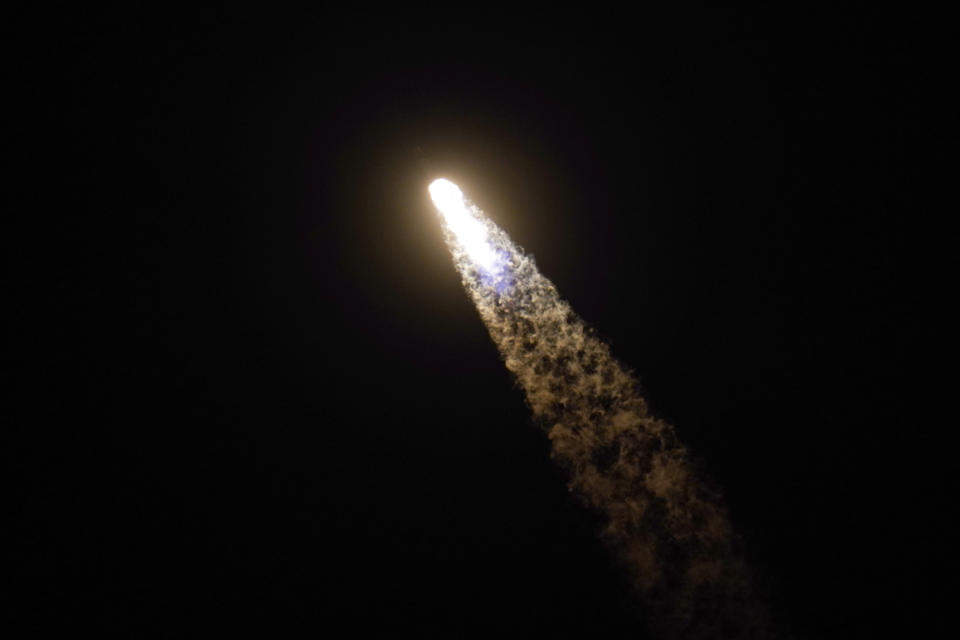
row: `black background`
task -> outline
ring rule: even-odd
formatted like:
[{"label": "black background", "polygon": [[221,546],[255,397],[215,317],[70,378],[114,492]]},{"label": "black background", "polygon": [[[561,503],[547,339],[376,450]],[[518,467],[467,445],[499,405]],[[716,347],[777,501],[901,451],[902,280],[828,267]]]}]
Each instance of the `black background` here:
[{"label": "black background", "polygon": [[936,586],[947,529],[937,521],[947,501],[946,473],[923,411],[928,393],[914,357],[925,330],[915,256],[919,253],[910,149],[922,120],[911,16],[866,11],[731,11],[550,12],[265,13],[228,6],[216,11],[111,10],[14,17],[9,101],[22,108],[9,120],[8,154],[29,179],[11,179],[13,233],[6,234],[9,367],[3,454],[15,496],[5,509],[6,623],[27,636],[92,629],[102,636],[177,637],[205,634],[352,635],[643,637],[644,612],[594,533],[598,523],[572,499],[452,267],[425,186],[437,175],[449,176],[519,243],[643,382],[655,413],[669,420],[722,489],[779,628],[799,637],[844,638],[942,628],[947,596]]}]

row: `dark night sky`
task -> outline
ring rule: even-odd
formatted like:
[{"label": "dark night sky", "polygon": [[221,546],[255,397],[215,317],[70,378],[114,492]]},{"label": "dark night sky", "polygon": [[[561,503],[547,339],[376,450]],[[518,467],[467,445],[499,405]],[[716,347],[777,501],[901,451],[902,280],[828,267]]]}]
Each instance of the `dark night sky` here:
[{"label": "dark night sky", "polygon": [[918,237],[910,147],[922,121],[908,17],[870,13],[646,11],[638,14],[295,14],[269,15],[231,8],[209,13],[136,10],[17,17],[9,148],[29,179],[13,181],[15,233],[4,234],[9,292],[4,460],[16,498],[5,509],[6,620],[32,632],[95,630],[98,636],[169,637],[250,632],[285,637],[349,629],[350,635],[412,632],[421,636],[642,637],[643,612],[594,533],[598,523],[575,503],[454,272],[425,189],[430,177],[449,176],[528,252],[579,314],[611,342],[615,355],[641,377],[654,412],[670,421],[723,490],[775,619],[797,637],[847,638],[945,628],[946,596],[935,586],[947,535],[938,515],[948,498],[945,468],[931,434],[916,356],[924,330],[914,256]]}]

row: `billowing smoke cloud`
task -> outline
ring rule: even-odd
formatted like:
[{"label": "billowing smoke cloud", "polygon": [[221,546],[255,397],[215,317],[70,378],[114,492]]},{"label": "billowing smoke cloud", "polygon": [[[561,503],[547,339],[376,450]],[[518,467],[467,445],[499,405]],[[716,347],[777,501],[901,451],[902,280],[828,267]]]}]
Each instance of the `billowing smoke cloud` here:
[{"label": "billowing smoke cloud", "polygon": [[689,638],[767,638],[765,616],[753,596],[738,537],[732,529],[719,494],[699,479],[683,445],[679,442],[672,426],[650,415],[636,378],[612,357],[608,348],[559,296],[553,284],[538,272],[533,260],[465,198],[452,183],[437,180],[430,190],[443,216],[446,239],[461,277],[506,365],[522,389],[537,424],[544,428],[552,444],[552,457],[569,475],[569,489],[604,517],[603,539],[620,559],[651,614],[651,626],[663,636]]}]

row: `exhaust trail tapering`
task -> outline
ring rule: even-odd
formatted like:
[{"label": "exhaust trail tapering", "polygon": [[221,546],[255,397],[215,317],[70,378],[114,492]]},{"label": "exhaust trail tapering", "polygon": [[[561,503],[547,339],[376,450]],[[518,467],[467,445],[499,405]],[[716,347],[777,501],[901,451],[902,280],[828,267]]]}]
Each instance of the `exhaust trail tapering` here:
[{"label": "exhaust trail tapering", "polygon": [[738,537],[733,531],[719,493],[698,479],[672,426],[650,415],[637,379],[611,356],[608,348],[559,296],[555,286],[538,271],[533,261],[449,180],[437,179],[428,187],[442,218],[445,237],[457,269],[507,367],[523,391],[536,423],[544,428],[552,444],[552,457],[569,475],[569,489],[604,517],[602,537],[622,562],[650,611],[651,627],[663,636],[690,638],[768,638],[766,618],[752,592]]}]

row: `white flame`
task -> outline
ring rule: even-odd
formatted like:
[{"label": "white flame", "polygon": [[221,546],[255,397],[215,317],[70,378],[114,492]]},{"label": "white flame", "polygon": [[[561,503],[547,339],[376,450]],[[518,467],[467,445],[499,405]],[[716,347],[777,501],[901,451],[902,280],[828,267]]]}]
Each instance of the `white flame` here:
[{"label": "white flame", "polygon": [[469,211],[462,192],[457,185],[448,180],[441,178],[432,182],[429,189],[434,204],[443,215],[448,227],[454,234],[460,244],[473,261],[488,271],[492,271],[496,264],[498,255],[490,246],[486,227]]}]

